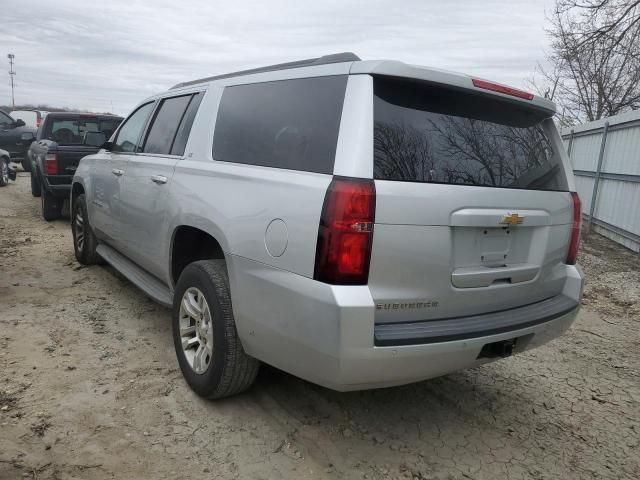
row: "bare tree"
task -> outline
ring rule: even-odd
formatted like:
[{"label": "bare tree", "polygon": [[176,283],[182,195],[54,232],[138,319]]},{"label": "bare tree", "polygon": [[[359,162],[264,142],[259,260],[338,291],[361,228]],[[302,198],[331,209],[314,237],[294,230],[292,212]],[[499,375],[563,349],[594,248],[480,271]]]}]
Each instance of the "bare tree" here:
[{"label": "bare tree", "polygon": [[560,12],[567,13],[573,11],[581,25],[580,31],[581,43],[586,43],[595,41],[613,32],[617,32],[618,41],[623,41],[628,35],[633,37],[633,32],[640,24],[640,0],[558,0],[557,8]]},{"label": "bare tree", "polygon": [[539,66],[532,82],[538,92],[553,100],[559,107],[558,115],[561,123],[565,125],[593,120],[640,108],[640,0],[558,0],[549,20],[551,24],[548,32],[551,37],[551,50],[547,55],[548,67]]}]

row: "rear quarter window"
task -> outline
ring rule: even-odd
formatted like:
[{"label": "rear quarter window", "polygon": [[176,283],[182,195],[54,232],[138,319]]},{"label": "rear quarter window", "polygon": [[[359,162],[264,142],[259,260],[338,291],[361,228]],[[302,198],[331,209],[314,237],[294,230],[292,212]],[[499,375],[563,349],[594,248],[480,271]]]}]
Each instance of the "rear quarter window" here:
[{"label": "rear quarter window", "polygon": [[568,187],[560,158],[546,134],[543,125],[547,115],[542,112],[493,97],[410,81],[384,78],[374,78],[374,178],[385,180],[539,190],[566,191]]},{"label": "rear quarter window", "polygon": [[213,146],[213,159],[222,161],[329,174],[333,172],[337,140],[347,79],[346,75],[296,79],[226,87],[223,93],[216,123]]}]

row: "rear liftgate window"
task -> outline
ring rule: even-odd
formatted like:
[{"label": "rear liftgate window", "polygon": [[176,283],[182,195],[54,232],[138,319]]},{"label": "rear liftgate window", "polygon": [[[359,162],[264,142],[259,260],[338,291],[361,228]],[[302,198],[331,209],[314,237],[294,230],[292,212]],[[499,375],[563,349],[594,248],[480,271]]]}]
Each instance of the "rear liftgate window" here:
[{"label": "rear liftgate window", "polygon": [[554,151],[540,123],[546,118],[545,113],[496,98],[404,80],[376,78],[374,82],[374,156],[374,178],[382,180],[434,183],[537,190],[567,191],[568,187],[559,156]]},{"label": "rear liftgate window", "polygon": [[347,79],[346,75],[277,81],[226,87],[222,97],[216,124],[213,146],[213,158],[222,161],[329,174],[333,172],[337,140]]}]

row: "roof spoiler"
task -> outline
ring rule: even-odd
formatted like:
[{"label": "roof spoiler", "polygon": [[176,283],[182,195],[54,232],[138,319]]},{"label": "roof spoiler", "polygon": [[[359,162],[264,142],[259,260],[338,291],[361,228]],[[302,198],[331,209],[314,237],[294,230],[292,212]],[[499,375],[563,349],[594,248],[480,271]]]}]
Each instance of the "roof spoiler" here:
[{"label": "roof spoiler", "polygon": [[358,56],[351,52],[340,53],[325,55],[321,57],[291,62],[235,72],[214,76],[207,77],[174,85],[171,89],[175,89],[206,82],[222,79],[236,77],[253,74],[274,71],[297,68],[347,62],[359,61],[361,60]]}]

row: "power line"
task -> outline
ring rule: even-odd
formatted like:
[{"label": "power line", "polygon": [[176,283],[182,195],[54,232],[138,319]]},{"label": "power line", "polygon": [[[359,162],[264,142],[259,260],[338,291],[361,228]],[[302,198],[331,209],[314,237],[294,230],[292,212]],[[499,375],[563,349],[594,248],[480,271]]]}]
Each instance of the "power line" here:
[{"label": "power line", "polygon": [[11,82],[12,102],[12,109],[15,109],[14,83],[14,77],[16,73],[13,69],[15,55],[11,53],[10,52],[7,56],[8,60],[9,58],[10,68],[9,73]]}]

